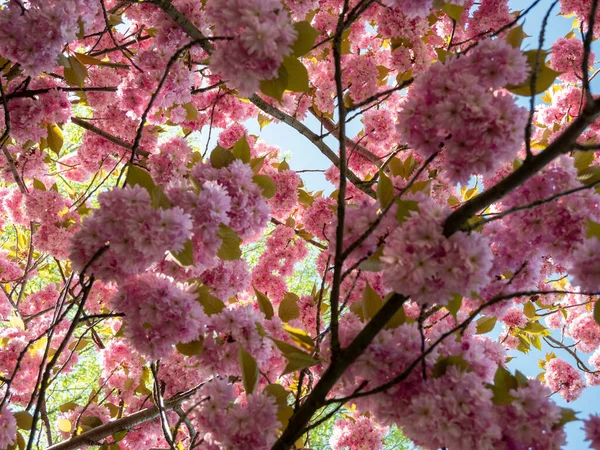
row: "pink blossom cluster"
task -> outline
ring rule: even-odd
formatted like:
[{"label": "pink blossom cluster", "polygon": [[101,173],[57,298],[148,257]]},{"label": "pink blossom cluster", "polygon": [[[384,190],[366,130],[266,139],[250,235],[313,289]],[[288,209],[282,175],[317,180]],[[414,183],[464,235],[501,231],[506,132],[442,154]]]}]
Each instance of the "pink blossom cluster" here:
[{"label": "pink blossom cluster", "polygon": [[210,287],[213,295],[225,301],[233,297],[238,293],[245,291],[250,285],[251,278],[247,262],[241,258],[240,260],[226,261],[220,260],[217,267],[208,270],[203,273],[200,278],[205,285]]},{"label": "pink blossom cluster", "polygon": [[[272,341],[259,333],[259,327],[277,329],[266,321],[263,314],[251,304],[223,309],[220,313],[209,316],[202,354],[192,360],[201,363],[203,377],[216,373],[225,376],[241,376],[241,371],[238,354],[240,345],[254,358],[261,370],[269,376],[278,377],[282,371],[284,366],[279,353]],[[197,368],[191,368],[197,372]]]},{"label": "pink blossom cluster", "polygon": [[596,292],[600,291],[600,239],[596,238],[587,238],[573,251],[571,263],[569,267],[569,272],[573,278],[573,284],[579,287],[586,292]]},{"label": "pink blossom cluster", "polygon": [[124,396],[133,394],[133,390],[140,384],[140,380],[142,376],[142,360],[139,355],[131,346],[126,339],[120,338],[111,341],[101,352],[101,356],[100,363],[102,371],[101,375],[102,383],[111,388],[119,389],[120,394]]},{"label": "pink blossom cluster", "polygon": [[216,48],[211,57],[210,64],[211,69],[228,83],[231,88],[236,88],[241,96],[248,96],[259,89],[259,81],[275,78],[284,57],[291,53],[291,46],[295,42],[297,35],[289,16],[279,0],[254,0],[249,2],[241,0],[211,0],[207,2],[206,12],[208,20],[213,24],[215,36],[233,38],[226,41],[216,43]]},{"label": "pink blossom cluster", "polygon": [[[55,81],[47,78],[33,79],[30,85],[30,89],[49,89],[49,91],[36,98],[16,98],[11,100],[8,105],[10,116],[11,135],[18,144],[23,145],[28,141],[39,142],[43,138],[48,138],[48,125],[65,123],[69,120],[71,113],[71,104],[66,93],[55,89],[60,84]],[[4,107],[0,116],[0,125],[4,127]],[[9,86],[14,90],[19,86],[12,82]]]},{"label": "pink blossom cluster", "polygon": [[204,437],[211,449],[228,448],[235,450],[249,449],[264,450],[269,449],[276,439],[276,430],[281,426],[277,418],[277,408],[274,398],[263,392],[251,394],[240,400],[237,396],[233,386],[223,379],[216,378],[204,385],[194,398],[199,405],[191,414],[198,424],[200,430],[206,433]]},{"label": "pink blossom cluster", "polygon": [[7,448],[12,445],[16,443],[16,436],[17,432],[16,427],[16,420],[11,411],[5,406],[0,409],[0,448]]},{"label": "pink blossom cluster", "polygon": [[554,358],[546,363],[545,383],[553,392],[557,392],[568,402],[576,400],[581,394],[586,385],[580,372],[564,360],[558,358]]},{"label": "pink blossom cluster", "polygon": [[[81,270],[96,256],[91,266],[91,272],[98,278],[109,281],[142,272],[152,264],[163,259],[167,250],[177,251],[182,249],[185,242],[191,235],[192,220],[180,207],[158,210],[153,208],[148,191],[138,185],[101,193],[98,198],[100,207],[84,220],[83,227],[73,236],[70,253],[70,257],[74,270]],[[102,251],[108,245],[108,250]]]},{"label": "pink blossom cluster", "polygon": [[238,233],[242,239],[249,239],[255,237],[265,226],[270,217],[269,207],[262,194],[261,188],[253,180],[253,172],[249,165],[244,163],[240,160],[235,160],[226,167],[216,169],[207,164],[197,164],[192,170],[192,175],[202,184],[208,181],[212,181],[223,187],[230,202],[230,209],[227,213],[229,220],[228,226]]},{"label": "pink blossom cluster", "polygon": [[186,343],[198,339],[203,333],[207,321],[202,306],[195,300],[195,295],[180,288],[167,279],[151,274],[145,274],[137,277],[131,277],[120,285],[118,293],[110,301],[112,306],[117,310],[125,313],[125,334],[139,352],[153,361],[168,355],[176,343]]},{"label": "pink blossom cluster", "polygon": [[467,54],[452,58],[444,64],[436,63],[413,83],[399,116],[398,130],[402,140],[426,158],[443,148],[445,158],[444,168],[449,181],[466,183],[471,175],[490,175],[504,162],[512,159],[520,148],[522,141],[526,112],[524,108],[518,107],[510,95],[496,90],[508,84],[518,84],[525,79],[528,67],[524,55],[501,40],[485,40]]},{"label": "pink blossom cluster", "polygon": [[440,206],[428,197],[420,196],[418,206],[418,213],[412,211],[410,217],[399,227],[390,234],[384,252],[384,280],[388,286],[397,292],[407,296],[419,304],[446,304],[453,294],[468,296],[484,287],[490,280],[489,272],[492,266],[492,255],[487,238],[477,233],[467,234],[460,231],[447,238],[443,234],[442,224],[449,211],[445,208]]},{"label": "pink blossom cluster", "polygon": [[32,0],[26,3],[27,8],[23,11],[21,2],[8,2],[7,6],[0,11],[0,54],[6,58],[20,65],[25,75],[36,76],[45,71],[52,72],[57,65],[57,56],[62,53],[64,45],[76,39],[80,24],[86,33],[98,30],[98,25],[103,24],[100,20],[102,16],[99,3],[92,0]]},{"label": "pink blossom cluster", "polygon": [[282,300],[284,295],[287,290],[287,286],[285,278],[293,274],[295,264],[305,258],[308,252],[306,246],[306,242],[302,238],[296,237],[294,229],[283,225],[278,225],[266,241],[266,246],[265,250],[261,255],[257,264],[252,271],[252,282],[255,288],[269,296],[274,301],[278,303]]},{"label": "pink blossom cluster", "polygon": [[[95,402],[92,402],[84,406],[77,406],[69,411],[60,413],[57,417],[57,421],[65,420],[70,422],[72,430],[76,431],[78,427],[82,427],[84,429],[90,427],[90,424],[99,425],[98,421],[102,423],[107,423],[111,418],[110,412],[108,408]],[[72,433],[60,430],[60,435],[61,433],[64,439],[70,437]]]},{"label": "pink blossom cluster", "polygon": [[[570,14],[574,14],[584,26],[587,26],[587,20],[591,10],[592,6],[592,0],[560,0],[561,12],[566,15]],[[596,11],[596,15],[595,26],[594,32],[597,32],[600,24],[598,20],[600,17],[600,11]]]},{"label": "pink blossom cluster", "polygon": [[327,197],[319,197],[304,211],[303,220],[305,230],[322,240],[328,239],[332,239],[332,235],[325,237],[325,230],[328,229],[330,223],[334,220],[335,214],[333,208],[336,204],[334,199]]},{"label": "pink blossom cluster", "polygon": [[[461,450],[480,449],[498,449],[507,450],[518,448],[560,449],[564,442],[564,431],[556,425],[561,418],[560,410],[549,398],[550,391],[536,379],[520,381],[518,387],[507,392],[513,399],[508,405],[493,402],[493,392],[489,387],[498,368],[503,366],[506,355],[500,344],[486,337],[474,335],[470,326],[460,340],[450,339],[444,341],[425,358],[423,370],[421,362],[411,372],[405,372],[421,354],[421,336],[416,324],[412,323],[389,329],[384,329],[343,376],[337,389],[344,395],[352,393],[360,383],[367,382],[367,389],[384,384],[400,374],[406,373],[406,377],[388,389],[386,393],[355,399],[358,412],[369,411],[377,422],[388,425],[395,424],[402,428],[404,434],[416,444],[425,448],[439,448],[444,447]],[[425,326],[425,347],[454,326],[454,320],[441,311],[426,319]],[[340,323],[340,336],[342,347],[357,335],[356,319],[345,315]],[[426,371],[427,379],[422,378],[422,370]],[[461,361],[460,365],[450,361]]]},{"label": "pink blossom cluster", "polygon": [[[139,53],[136,57],[137,64],[144,72],[130,72],[127,78],[119,87],[119,96],[121,100],[121,106],[132,115],[140,116],[147,107],[151,97],[156,90],[163,75],[167,64],[174,50],[170,53],[158,48],[149,48]],[[153,106],[153,110],[167,109],[191,102],[191,90],[193,83],[192,74],[181,61],[176,61],[171,67],[161,90],[156,94]]]},{"label": "pink blossom cluster", "polygon": [[166,184],[172,180],[177,180],[181,178],[185,172],[187,162],[191,155],[192,150],[186,140],[180,137],[176,137],[166,142],[162,143],[159,147],[157,152],[150,155],[148,159],[148,167],[154,181],[159,184]]},{"label": "pink blossom cluster", "polygon": [[433,0],[385,0],[384,3],[387,7],[394,8],[400,9],[409,19],[426,17],[431,9],[433,5]]},{"label": "pink blossom cluster", "polygon": [[383,449],[383,442],[387,429],[379,425],[370,417],[355,414],[344,420],[338,420],[333,427],[333,431],[329,440],[330,447],[334,450],[360,450],[364,449],[375,450],[379,450]]},{"label": "pink blossom cluster", "polygon": [[272,214],[276,219],[285,220],[297,208],[298,200],[298,188],[300,185],[302,180],[293,170],[283,170],[285,171],[273,173],[272,178],[276,185],[276,194],[269,200],[269,204],[271,207]]},{"label": "pink blossom cluster", "polygon": [[600,450],[600,416],[596,414],[592,414],[587,420],[584,420],[584,428],[586,436],[586,440],[590,442],[590,447],[595,450]]},{"label": "pink blossom cluster", "polygon": [[[563,80],[570,83],[576,83],[580,81],[582,77],[583,47],[583,43],[579,39],[573,38],[560,38],[552,45],[552,52],[550,56],[550,66],[556,71],[561,72],[560,77]],[[592,51],[589,56],[589,63],[593,63],[595,56]]]}]

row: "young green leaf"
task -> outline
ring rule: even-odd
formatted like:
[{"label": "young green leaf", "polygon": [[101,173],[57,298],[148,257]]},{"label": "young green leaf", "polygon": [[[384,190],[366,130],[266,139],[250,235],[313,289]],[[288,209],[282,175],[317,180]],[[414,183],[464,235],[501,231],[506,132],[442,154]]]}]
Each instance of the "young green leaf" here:
[{"label": "young green leaf", "polygon": [[247,352],[244,349],[240,344],[239,349],[238,355],[239,363],[241,368],[243,384],[247,394],[252,394],[258,382],[258,378],[259,374],[258,366],[254,358]]},{"label": "young green leaf", "polygon": [[315,29],[312,26],[308,21],[302,21],[294,24],[294,28],[298,34],[298,37],[292,47],[293,53],[295,57],[300,57],[304,55],[310,51],[314,45],[319,32]]},{"label": "young green leaf", "polygon": [[224,224],[220,224],[217,235],[222,241],[221,247],[217,253],[218,257],[224,260],[235,260],[240,259],[242,253],[240,248],[241,240],[236,232]]}]

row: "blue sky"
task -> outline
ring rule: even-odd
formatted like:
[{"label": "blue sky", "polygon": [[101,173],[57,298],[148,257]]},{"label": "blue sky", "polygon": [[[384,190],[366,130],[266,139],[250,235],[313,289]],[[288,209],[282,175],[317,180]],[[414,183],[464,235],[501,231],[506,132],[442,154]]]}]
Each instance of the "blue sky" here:
[{"label": "blue sky", "polygon": [[[254,120],[246,124],[251,134],[255,134],[267,142],[281,148],[283,152],[289,155],[288,161],[292,169],[296,170],[311,169],[326,169],[331,163],[305,138],[284,124],[270,124],[261,131]],[[530,37],[524,41],[523,48],[528,50],[537,48],[538,37],[542,20],[548,8],[552,4],[552,0],[544,0],[529,14],[524,24],[524,30]],[[591,413],[600,413],[600,406],[595,403],[600,397],[600,387],[585,389],[582,398],[569,404],[556,395],[552,397],[561,406],[566,406],[580,412],[578,416],[582,418],[587,416]],[[537,364],[538,360],[544,357],[545,352],[549,352],[553,350],[547,347],[541,352],[534,349],[529,355],[517,353],[509,365],[512,370],[519,370],[529,376],[536,376],[540,371]],[[559,4],[554,9],[547,29],[544,49],[548,49],[557,38],[565,36],[571,29],[572,20],[558,16]],[[567,425],[568,450],[579,450],[589,448],[584,441],[584,434],[581,428],[582,422],[575,422]],[[327,194],[335,188],[325,180],[322,174],[318,173],[301,174],[307,187],[311,190],[324,190]],[[511,0],[510,4],[513,10],[523,10],[532,2],[520,0]],[[309,115],[304,123],[317,133],[320,127],[316,119]],[[357,120],[355,124],[350,125],[348,134],[351,136],[361,128]],[[571,357],[567,354],[554,350],[559,356],[569,362],[574,363]],[[333,149],[337,149],[337,141],[330,137],[325,140]],[[524,98],[520,99],[524,106],[528,106],[528,99]],[[596,92],[600,92],[600,83],[594,83]],[[596,55],[600,53],[596,48]]]}]

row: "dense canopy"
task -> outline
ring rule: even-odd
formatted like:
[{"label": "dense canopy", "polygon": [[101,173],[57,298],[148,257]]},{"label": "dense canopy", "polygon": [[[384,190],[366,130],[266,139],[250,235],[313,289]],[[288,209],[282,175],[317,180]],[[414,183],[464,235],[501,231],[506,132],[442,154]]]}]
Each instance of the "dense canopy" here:
[{"label": "dense canopy", "polygon": [[[592,449],[600,450],[600,417],[558,406],[554,399],[576,400],[600,383],[600,193],[600,100],[590,87],[598,71],[592,46],[600,31],[600,0],[533,1],[513,12],[503,0],[7,0],[0,9],[0,449],[204,450],[389,449],[413,443],[424,449],[469,450],[553,450],[566,446],[565,424],[578,420]],[[302,142],[302,157],[310,169],[295,168],[286,152],[250,131],[279,126],[290,140]],[[507,365],[519,353],[539,361],[540,375],[531,378]],[[555,15],[572,22],[572,31],[555,41],[545,39]],[[307,172],[320,172],[333,188],[328,192],[311,185]],[[524,46],[526,20],[538,21],[540,32]],[[317,153],[328,159],[326,170],[316,162]]]}]

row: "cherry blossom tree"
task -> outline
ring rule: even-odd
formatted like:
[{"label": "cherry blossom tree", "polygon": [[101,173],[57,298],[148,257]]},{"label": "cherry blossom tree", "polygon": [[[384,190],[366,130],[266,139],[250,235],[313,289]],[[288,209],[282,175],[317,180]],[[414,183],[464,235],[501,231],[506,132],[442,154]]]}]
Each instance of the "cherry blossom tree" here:
[{"label": "cherry blossom tree", "polygon": [[[95,446],[103,450],[194,449],[309,449],[321,425],[334,422],[329,444],[334,449],[380,449],[393,428],[424,449],[559,449],[566,443],[565,423],[580,420],[592,449],[600,449],[600,417],[584,417],[553,402],[558,395],[571,402],[600,381],[600,214],[600,100],[589,87],[597,73],[591,44],[600,31],[599,0],[556,0],[545,7],[536,48],[523,50],[523,24],[541,0],[516,13],[504,0],[9,0],[0,6],[0,228],[0,448],[67,450]],[[285,152],[247,130],[251,124],[284,127],[306,146],[306,160],[319,151],[331,164],[322,174],[336,189],[329,195],[310,186],[285,158]],[[535,354],[542,372],[535,379],[506,367],[517,352]],[[557,13],[574,20],[571,33],[547,43],[548,20]],[[299,272],[309,270],[309,281],[298,282]]]}]

